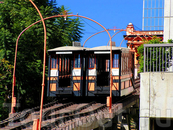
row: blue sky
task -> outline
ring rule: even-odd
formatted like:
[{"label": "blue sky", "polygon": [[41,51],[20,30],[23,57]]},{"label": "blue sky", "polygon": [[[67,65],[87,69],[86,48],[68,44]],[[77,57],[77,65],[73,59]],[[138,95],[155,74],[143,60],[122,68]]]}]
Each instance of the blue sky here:
[{"label": "blue sky", "polygon": [[[126,29],[127,26],[130,22],[134,24],[136,30],[141,30],[142,28],[142,17],[143,11],[142,13],[143,4],[143,0],[57,0],[57,6],[59,6],[63,5],[68,9],[74,14],[78,14],[83,16],[88,17],[96,21],[102,25],[107,29],[111,29],[115,28],[122,29]],[[83,19],[80,19],[83,24],[84,22],[84,32],[83,37],[80,41],[82,46],[86,39],[95,33],[96,33],[103,30],[100,26],[86,19],[81,18]],[[105,32],[97,35],[91,38],[86,42],[85,47],[93,47],[107,45],[109,38],[108,34]],[[123,39],[123,35],[125,35],[125,32],[121,32],[111,40],[116,42],[116,46],[119,46],[121,42]],[[126,47],[126,42],[125,40],[122,44],[123,47]],[[111,36],[114,34],[114,31],[109,31]]]}]

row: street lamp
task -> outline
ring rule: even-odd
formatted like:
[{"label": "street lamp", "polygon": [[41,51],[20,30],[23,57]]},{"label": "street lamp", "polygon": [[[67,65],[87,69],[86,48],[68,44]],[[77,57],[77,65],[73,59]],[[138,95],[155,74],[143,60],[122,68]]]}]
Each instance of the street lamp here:
[{"label": "street lamp", "polygon": [[[38,12],[41,18],[42,24],[43,22],[44,34],[44,53],[43,68],[43,72],[42,87],[42,94],[41,98],[40,113],[40,118],[41,116],[40,121],[41,122],[42,118],[42,113],[43,99],[44,89],[45,83],[44,85],[45,77],[45,71],[46,55],[46,28],[43,17],[42,16],[39,10],[32,0],[28,0],[31,2]],[[18,40],[20,39],[17,39],[16,44],[15,56],[14,63],[13,78],[12,93],[12,97],[11,110],[11,114],[13,114],[15,105],[14,105],[16,102],[16,98],[14,96],[14,89],[16,77],[15,78],[16,63],[17,56]],[[41,126],[41,123],[40,124],[39,126]]]}]

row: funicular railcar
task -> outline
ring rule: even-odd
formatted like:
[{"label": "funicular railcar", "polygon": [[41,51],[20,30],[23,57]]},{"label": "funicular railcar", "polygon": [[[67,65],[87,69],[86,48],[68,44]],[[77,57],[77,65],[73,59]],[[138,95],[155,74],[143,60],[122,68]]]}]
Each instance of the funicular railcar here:
[{"label": "funicular railcar", "polygon": [[[65,47],[60,47],[48,50],[49,55],[48,82],[47,96],[60,96],[64,97],[69,96],[108,96],[110,93],[110,46],[102,46],[93,48],[89,48],[70,46],[63,46]],[[112,76],[113,80],[112,91],[113,96],[121,96],[130,94],[133,90],[132,82],[134,69],[133,67],[134,65],[133,53],[128,48],[118,47],[112,46],[112,58],[113,62],[112,67]]]}]

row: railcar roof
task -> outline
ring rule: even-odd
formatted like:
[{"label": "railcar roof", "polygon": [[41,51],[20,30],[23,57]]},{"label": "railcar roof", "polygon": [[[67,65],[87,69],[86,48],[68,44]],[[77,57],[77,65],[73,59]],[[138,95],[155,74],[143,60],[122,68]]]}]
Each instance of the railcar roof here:
[{"label": "railcar roof", "polygon": [[[99,46],[97,47],[92,48],[89,50],[94,51],[109,51],[110,50],[110,46]],[[112,46],[112,50],[120,50],[124,52],[127,51],[131,50],[130,49],[122,47],[118,47]]]},{"label": "railcar roof", "polygon": [[61,46],[63,47],[59,47],[52,49],[47,50],[50,52],[53,51],[75,51],[86,50],[90,48],[81,47],[71,46]]},{"label": "railcar roof", "polygon": [[[49,49],[48,52],[51,52],[60,51],[58,52],[63,51],[68,51],[66,52],[71,51],[84,51],[82,50],[91,51],[109,51],[110,50],[110,46],[101,46],[90,48],[81,47],[73,46],[61,46],[63,47],[52,48],[54,49]],[[119,50],[123,52],[129,52],[130,49],[122,47],[118,47],[112,46],[112,50],[114,51],[115,50]]]}]

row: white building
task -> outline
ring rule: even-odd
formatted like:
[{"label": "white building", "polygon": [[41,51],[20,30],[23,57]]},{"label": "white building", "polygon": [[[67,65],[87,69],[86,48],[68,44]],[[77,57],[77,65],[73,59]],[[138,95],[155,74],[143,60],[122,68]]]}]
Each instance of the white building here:
[{"label": "white building", "polygon": [[165,1],[164,5],[165,3],[164,10],[164,41],[167,42],[169,38],[170,39],[173,39],[173,0],[165,0]]}]

